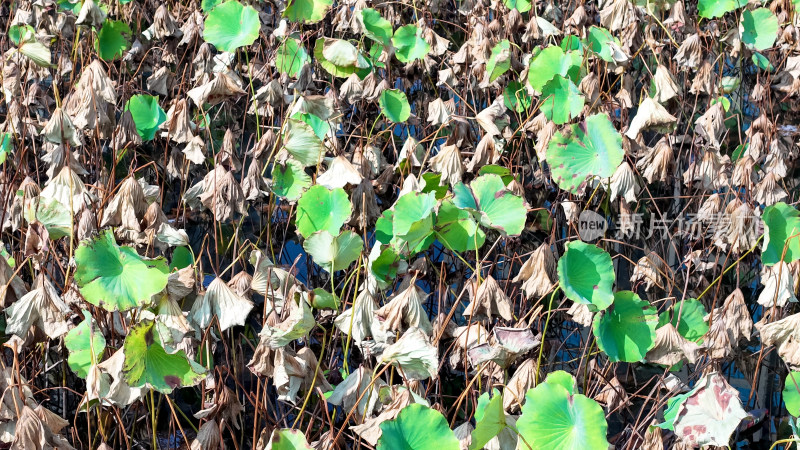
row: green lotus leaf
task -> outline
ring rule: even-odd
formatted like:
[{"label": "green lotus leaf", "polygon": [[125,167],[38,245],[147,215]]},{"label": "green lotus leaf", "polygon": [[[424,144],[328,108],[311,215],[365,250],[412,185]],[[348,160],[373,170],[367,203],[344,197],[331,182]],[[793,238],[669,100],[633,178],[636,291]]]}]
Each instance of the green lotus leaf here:
[{"label": "green lotus leaf", "polygon": [[106,340],[98,328],[91,315],[88,311],[83,310],[84,320],[77,326],[68,332],[64,339],[64,343],[69,353],[68,360],[68,364],[73,371],[81,378],[85,379],[91,366],[98,363],[103,356],[106,345]]},{"label": "green lotus leaf", "polygon": [[346,192],[341,187],[330,190],[326,187],[316,184],[303,194],[298,201],[297,208],[296,227],[301,236],[307,238],[316,232],[326,230],[332,235],[338,235],[342,226],[349,218],[352,212],[352,207]]},{"label": "green lotus leaf", "polygon": [[483,231],[470,213],[466,210],[458,208],[450,199],[442,201],[436,219],[436,225],[438,238],[446,248],[459,253],[467,251],[473,251],[482,247],[485,242],[486,236]]},{"label": "green lotus leaf", "polygon": [[229,0],[214,7],[210,12],[204,22],[203,39],[212,44],[220,51],[233,52],[240,47],[252,45],[259,36],[260,24],[258,13],[252,6],[246,6],[236,0]]},{"label": "green lotus leaf", "polygon": [[303,247],[309,255],[313,256],[314,262],[328,272],[331,273],[348,268],[353,262],[357,260],[363,249],[363,240],[355,233],[348,230],[334,237],[331,233],[326,230],[322,230],[311,234],[303,243]]},{"label": "green lotus leaf", "polygon": [[481,224],[499,231],[510,236],[515,236],[521,233],[526,222],[527,212],[523,199],[507,189],[501,176],[494,174],[485,174],[476,178],[466,187],[462,182],[453,187],[455,195],[453,199],[455,205],[459,208],[465,208],[475,211]]},{"label": "green lotus leaf", "polygon": [[392,38],[392,42],[395,48],[395,55],[400,62],[406,63],[415,61],[415,60],[424,58],[430,50],[430,45],[421,37],[422,30],[414,25],[406,25],[397,29]]},{"label": "green lotus leaf", "polygon": [[768,266],[776,264],[782,260],[788,264],[800,259],[800,213],[797,209],[782,202],[766,207],[761,217],[765,227],[764,238],[762,245],[761,259],[763,264]]},{"label": "green lotus leaf", "polygon": [[288,153],[305,167],[310,166],[316,166],[321,160],[324,150],[323,142],[316,134],[313,128],[302,120],[294,119],[289,119],[286,125],[286,129],[283,139],[283,145]]},{"label": "green lotus leaf", "polygon": [[707,313],[703,304],[698,300],[692,298],[688,298],[677,304],[675,304],[660,314],[658,326],[659,328],[667,323],[671,323],[676,328],[680,335],[689,340],[695,342],[700,342],[705,334],[709,330],[709,326],[704,319]]},{"label": "green lotus leaf", "polygon": [[167,283],[168,266],[163,258],[147,260],[138,255],[135,249],[128,247],[121,247],[117,245],[111,230],[106,230],[92,239],[81,243],[75,253],[76,270],[74,278],[84,298],[90,303],[110,311],[124,311],[149,304],[152,296],[163,290]]},{"label": "green lotus leaf", "polygon": [[379,12],[371,8],[365,8],[361,10],[361,19],[364,26],[364,34],[369,38],[381,44],[386,45],[390,44],[393,32],[391,23],[386,19],[381,16]]},{"label": "green lotus leaf", "polygon": [[699,0],[697,6],[700,17],[710,19],[723,16],[723,15],[736,9],[740,6],[736,0]]},{"label": "green lotus leaf", "polygon": [[6,160],[8,156],[12,153],[14,146],[12,140],[12,133],[0,133],[0,164],[3,164]]},{"label": "green lotus leaf", "polygon": [[295,77],[298,75],[303,65],[309,62],[310,58],[305,48],[300,41],[292,38],[286,38],[283,42],[277,49],[275,57],[275,63],[276,67],[280,73]]},{"label": "green lotus leaf", "polygon": [[314,55],[316,59],[327,72],[336,77],[345,78],[356,72],[362,78],[367,74],[370,67],[369,61],[365,59],[354,45],[346,40],[323,37],[316,40],[314,51]]},{"label": "green lotus leaf", "polygon": [[386,89],[381,93],[379,102],[382,113],[390,120],[395,123],[404,122],[409,118],[411,112],[407,97],[405,93],[396,89]]},{"label": "green lotus leaf", "polygon": [[762,70],[770,72],[774,70],[775,68],[769,58],[761,53],[757,52],[754,52],[751,58],[755,66]]},{"label": "green lotus leaf", "polygon": [[551,176],[561,189],[578,194],[579,188],[587,177],[595,177],[606,178],[612,176],[624,158],[624,151],[622,147],[622,138],[606,115],[601,113],[590,116],[582,124],[574,124],[561,131],[557,132],[549,142],[546,153],[546,159],[551,171]]},{"label": "green lotus leaf", "polygon": [[[608,427],[602,407],[595,401],[583,395],[574,393],[565,386],[565,381],[569,379],[574,380],[572,376],[560,370],[549,375],[545,381],[526,393],[522,413],[516,424],[521,437],[534,449],[563,450],[606,450],[609,446],[606,437]],[[552,380],[555,374],[560,375]]]},{"label": "green lotus leaf", "polygon": [[610,31],[604,28],[595,26],[590,26],[586,41],[590,50],[597,54],[601,59],[607,62],[615,62],[614,55],[615,51],[612,44],[619,46],[620,44],[618,39],[612,35]]},{"label": "green lotus leaf", "polygon": [[95,48],[100,58],[107,61],[111,61],[121,57],[130,45],[129,37],[132,33],[128,25],[121,21],[106,20],[98,33],[95,42]]},{"label": "green lotus leaf", "polygon": [[528,72],[528,82],[535,90],[541,92],[544,86],[557,75],[569,78],[574,82],[577,81],[580,71],[582,60],[581,52],[577,51],[570,51],[566,52],[557,46],[552,46],[543,49],[531,59]]},{"label": "green lotus leaf", "polygon": [[125,105],[125,110],[130,112],[134,121],[138,133],[144,141],[149,141],[153,139],[160,125],[166,121],[166,115],[163,109],[159,106],[158,102],[159,98],[156,96],[138,94],[131,97]]},{"label": "green lotus leaf", "polygon": [[784,402],[787,410],[792,416],[796,417],[800,416],[800,372],[795,371],[791,371],[786,376],[782,393]]},{"label": "green lotus leaf", "polygon": [[503,0],[504,4],[509,10],[516,9],[521,13],[529,12],[531,8],[531,2],[528,0]]},{"label": "green lotus leaf", "polygon": [[671,397],[667,401],[666,408],[664,414],[664,422],[655,425],[663,429],[674,431],[674,420],[677,415],[683,401],[691,395],[691,391]]},{"label": "green lotus leaf", "polygon": [[332,4],[332,0],[292,0],[284,11],[283,16],[289,20],[294,22],[305,23],[314,23],[323,19],[330,8]]},{"label": "green lotus leaf", "polygon": [[28,222],[38,221],[44,225],[48,232],[50,239],[55,240],[63,237],[72,235],[73,223],[73,217],[71,213],[71,208],[62,204],[57,200],[53,198],[47,199],[40,197],[32,221],[29,217]]},{"label": "green lotus leaf", "polygon": [[523,112],[532,106],[532,98],[523,85],[517,81],[510,81],[505,88],[503,96],[506,107],[519,113]]},{"label": "green lotus leaf", "polygon": [[304,434],[301,430],[291,429],[275,429],[272,434],[269,442],[265,449],[266,450],[314,450],[314,448],[309,445]]},{"label": "green lotus leaf", "polygon": [[201,8],[204,12],[208,12],[210,11],[218,5],[222,3],[223,3],[224,0],[202,0],[201,3]]},{"label": "green lotus leaf", "polygon": [[472,438],[469,450],[478,450],[483,448],[489,441],[500,433],[507,426],[506,421],[506,416],[503,407],[503,401],[499,391],[494,388],[491,399],[488,392],[484,393],[479,397],[475,415],[476,424],[471,436]]},{"label": "green lotus leaf", "polygon": [[272,183],[271,188],[273,193],[290,201],[295,201],[300,198],[301,194],[311,186],[312,182],[311,177],[306,173],[302,164],[293,159],[289,159],[283,164],[275,163],[272,168]]},{"label": "green lotus leaf", "polygon": [[341,304],[340,300],[335,293],[331,293],[321,288],[315,288],[309,297],[311,306],[318,309],[327,309],[338,310]]},{"label": "green lotus leaf", "polygon": [[191,252],[187,246],[180,246],[175,248],[172,255],[172,260],[169,267],[170,271],[177,269],[179,270],[194,264],[194,258]]},{"label": "green lotus leaf", "polygon": [[434,217],[434,208],[436,204],[435,193],[429,193],[425,194],[414,192],[408,192],[398,199],[393,207],[394,211],[393,218],[393,236],[398,237],[409,243],[416,242],[426,239],[432,232]]},{"label": "green lotus leaf", "polygon": [[37,65],[41,67],[52,67],[50,49],[36,39],[35,30],[30,25],[24,24],[22,25],[14,25],[10,27],[8,33],[11,40],[16,45],[19,52],[27,57]]},{"label": "green lotus leaf", "polygon": [[490,75],[489,82],[493,82],[500,76],[509,70],[511,66],[510,49],[511,45],[508,40],[502,40],[493,47],[490,58],[486,64],[486,70]]},{"label": "green lotus leaf", "polygon": [[748,48],[762,51],[772,47],[778,33],[779,27],[778,18],[767,8],[762,7],[754,10],[744,10],[741,19],[741,40]]},{"label": "green lotus leaf", "polygon": [[400,257],[391,246],[387,246],[381,250],[373,260],[370,253],[369,268],[371,272],[379,282],[390,284],[396,278],[401,259]]},{"label": "green lotus leaf", "polygon": [[609,310],[599,312],[594,318],[593,331],[600,349],[607,354],[611,361],[637,362],[643,360],[647,352],[654,347],[658,320],[657,311],[646,301],[641,300],[638,295],[630,291],[621,291],[614,294],[613,306]]},{"label": "green lotus leaf", "polygon": [[124,342],[124,351],[125,359],[123,369],[124,378],[132,387],[143,387],[148,386],[157,391],[167,394],[172,392],[175,388],[194,386],[205,378],[205,371],[203,367],[188,359],[183,349],[171,354],[165,351],[154,329],[155,322],[151,320],[144,320],[131,328]]},{"label": "green lotus leaf", "polygon": [[604,310],[610,306],[614,300],[612,289],[615,277],[613,265],[610,255],[599,247],[579,241],[572,241],[567,243],[565,252],[558,261],[557,268],[560,286],[568,298],[581,304],[590,305],[597,310]]},{"label": "green lotus leaf", "polygon": [[321,140],[323,140],[330,130],[330,126],[328,122],[311,113],[305,113],[297,112],[290,117],[290,118],[302,121],[310,126],[314,132],[317,137]]},{"label": "green lotus leaf", "polygon": [[567,122],[573,118],[578,116],[583,108],[584,103],[584,99],[577,87],[572,81],[561,76],[557,75],[542,88],[542,102],[540,109],[544,113],[545,117],[559,125]]},{"label": "green lotus leaf", "polygon": [[377,450],[458,450],[460,446],[458,440],[450,429],[444,416],[439,412],[421,404],[414,403],[403,408],[395,419],[384,421],[379,425],[382,432],[377,444]]}]

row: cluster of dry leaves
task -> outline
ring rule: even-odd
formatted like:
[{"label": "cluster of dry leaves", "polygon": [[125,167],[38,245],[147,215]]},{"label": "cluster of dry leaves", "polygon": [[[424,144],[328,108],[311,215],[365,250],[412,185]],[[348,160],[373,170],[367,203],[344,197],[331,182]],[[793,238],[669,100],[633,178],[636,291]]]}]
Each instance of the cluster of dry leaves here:
[{"label": "cluster of dry leaves", "polygon": [[[571,371],[587,394],[606,407],[610,442],[620,449],[692,447],[655,427],[668,400],[706,373],[720,370],[746,390],[745,407],[768,410],[770,418],[747,440],[753,448],[773,438],[786,413],[772,395],[788,369],[800,367],[800,314],[795,308],[800,262],[761,267],[758,248],[762,207],[796,200],[798,147],[797,100],[800,89],[800,18],[789,0],[749,3],[768,8],[780,23],[774,44],[758,53],[774,68],[760,70],[740,31],[737,12],[701,20],[696,1],[537,1],[525,14],[501,1],[336,2],[321,21],[311,26],[284,20],[282,0],[251,2],[262,24],[256,43],[231,54],[204,42],[201,2],[86,1],[74,13],[64,0],[20,0],[0,5],[1,29],[28,23],[51,54],[53,67],[43,67],[17,50],[7,33],[2,36],[2,126],[0,304],[5,310],[6,347],[0,372],[0,440],[17,448],[125,447],[148,446],[153,432],[204,450],[235,442],[238,448],[266,448],[272,428],[295,426],[305,430],[314,448],[372,448],[381,436],[380,425],[411,403],[428,403],[454,423],[469,423],[478,395],[501,386],[505,412],[517,415],[525,393],[554,369]],[[193,264],[173,273],[163,301],[138,313],[158,316],[170,331],[160,339],[211,369],[199,386],[158,398],[125,382],[121,349],[129,327],[141,318],[130,312],[109,312],[85,302],[74,280],[74,251],[80,242],[111,226],[117,241],[148,257],[173,256],[175,247],[192,246]],[[490,234],[485,248],[459,255],[436,245],[401,266],[394,282],[382,287],[365,263],[376,219],[405,192],[425,190],[431,172],[444,188],[468,181],[492,163],[516,176],[509,186],[529,207],[525,231],[517,238]],[[593,24],[613,33],[611,60],[586,56],[578,89],[585,103],[575,119],[606,113],[622,136],[625,158],[607,184],[582,185],[576,193],[558,189],[544,161],[550,139],[562,128],[540,111],[539,93],[523,86],[533,103],[518,112],[504,100],[510,82],[529,80],[528,65],[542,46],[561,43],[565,36],[585,37]],[[614,258],[618,289],[632,289],[660,311],[679,310],[682,299],[698,298],[708,313],[703,340],[689,340],[671,324],[660,327],[646,364],[610,363],[592,342],[593,312],[558,292],[556,263],[566,241],[576,238],[583,209],[611,217],[622,238],[599,240]],[[330,277],[299,249],[294,222],[296,201],[274,195],[271,172],[290,158],[282,143],[286,117],[309,113],[328,123],[322,163],[305,171],[318,185],[345,188],[353,202],[348,227],[368,238],[364,259]],[[421,59],[401,64],[390,45],[380,49],[370,74],[335,78],[310,59],[292,77],[276,69],[276,52],[285,36],[295,36],[310,50],[318,37],[361,39],[365,29],[359,11],[373,7],[395,27],[414,23],[431,50]],[[82,310],[90,311],[106,341],[108,357],[85,382],[69,370],[63,336],[83,319]],[[96,31],[108,16],[124,21],[132,30],[128,49],[116,61],[102,61],[95,51]],[[143,138],[125,104],[134,94],[155,94],[166,115],[150,141]],[[378,99],[385,89],[405,90],[413,113],[406,125],[394,125],[381,115]],[[31,209],[54,200],[71,210],[68,232],[56,236]],[[512,44],[495,58],[510,69],[496,78],[487,69],[494,47],[504,39]],[[311,307],[332,285],[343,305],[333,309]],[[676,224],[692,214],[702,232],[691,235]],[[636,231],[656,221],[666,224],[651,234]],[[501,434],[485,448],[506,448]],[[152,425],[151,409],[168,420]]]}]

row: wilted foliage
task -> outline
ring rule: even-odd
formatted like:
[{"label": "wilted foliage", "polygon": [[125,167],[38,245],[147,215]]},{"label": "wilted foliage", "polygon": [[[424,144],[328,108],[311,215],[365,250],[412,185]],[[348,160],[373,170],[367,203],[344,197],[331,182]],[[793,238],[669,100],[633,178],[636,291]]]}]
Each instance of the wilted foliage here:
[{"label": "wilted foliage", "polygon": [[792,0],[602,0],[581,2],[509,0],[367,2],[363,0],[203,0],[160,2],[149,0],[19,0],[0,4],[3,100],[0,104],[0,202],[0,291],[5,345],[0,363],[0,442],[12,448],[480,449],[649,449],[719,447],[759,449],[797,443],[800,408],[800,313],[795,306],[800,275],[800,211],[796,210],[800,75],[800,4]]}]

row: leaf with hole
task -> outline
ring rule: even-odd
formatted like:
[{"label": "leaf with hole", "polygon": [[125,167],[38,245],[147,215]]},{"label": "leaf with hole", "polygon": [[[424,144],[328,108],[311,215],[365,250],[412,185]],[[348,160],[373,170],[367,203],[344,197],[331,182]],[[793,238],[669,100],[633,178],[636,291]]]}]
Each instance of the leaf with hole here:
[{"label": "leaf with hole", "polygon": [[143,387],[147,386],[161,393],[170,394],[175,388],[194,386],[205,378],[205,369],[187,357],[183,349],[173,353],[167,353],[159,340],[159,334],[154,331],[155,322],[151,320],[143,320],[131,328],[124,342],[124,361],[123,374],[126,381],[133,387]]},{"label": "leaf with hole", "polygon": [[130,47],[130,39],[131,31],[127,24],[121,21],[106,20],[98,33],[95,42],[95,48],[100,58],[106,61],[111,61],[121,57],[126,50]]}]

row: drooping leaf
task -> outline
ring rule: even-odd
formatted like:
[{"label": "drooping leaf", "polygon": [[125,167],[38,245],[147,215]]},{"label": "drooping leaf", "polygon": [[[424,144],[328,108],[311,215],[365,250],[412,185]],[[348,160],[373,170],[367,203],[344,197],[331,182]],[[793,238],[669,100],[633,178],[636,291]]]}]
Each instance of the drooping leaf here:
[{"label": "drooping leaf", "polygon": [[131,328],[124,342],[124,351],[125,359],[123,371],[125,380],[133,387],[141,387],[148,386],[162,393],[167,394],[180,387],[194,386],[202,380],[205,376],[203,367],[188,359],[184,351],[180,350],[172,354],[167,353],[159,340],[158,334],[154,329],[155,322],[151,320],[143,320]]},{"label": "drooping leaf", "polygon": [[415,60],[424,58],[430,50],[430,46],[421,36],[421,29],[414,25],[406,25],[397,29],[392,38],[392,42],[395,48],[395,55],[400,62],[406,63],[415,61]]},{"label": "drooping leaf", "polygon": [[283,42],[277,49],[275,57],[275,65],[279,72],[293,77],[297,76],[304,64],[309,62],[310,58],[305,48],[300,41],[293,38],[286,38]]},{"label": "drooping leaf", "polygon": [[311,234],[303,243],[303,247],[309,255],[313,256],[314,262],[330,273],[345,269],[357,260],[363,249],[363,240],[356,234],[348,229],[335,237],[325,229]]},{"label": "drooping leaf", "polygon": [[610,255],[599,247],[579,241],[571,241],[566,244],[566,251],[558,261],[557,268],[560,286],[568,298],[578,303],[592,306],[597,310],[603,310],[609,307],[615,299],[612,290],[615,277],[613,265]]},{"label": "drooping leaf", "polygon": [[578,192],[581,185],[587,177],[597,177],[604,178],[611,177],[623,160],[624,152],[622,145],[622,138],[609,119],[605,114],[595,114],[587,118],[583,123],[571,125],[564,130],[557,132],[550,141],[547,150],[546,158],[551,170],[552,177],[561,189],[574,193]]},{"label": "drooping leaf", "polygon": [[46,68],[52,66],[50,49],[36,39],[35,30],[30,25],[25,24],[21,25],[14,25],[9,28],[9,36],[17,47],[18,51],[27,57],[37,65]]},{"label": "drooping leaf", "polygon": [[620,56],[625,57],[625,55],[619,55],[620,49],[619,50],[620,44],[618,39],[612,35],[610,31],[602,27],[592,26],[589,30],[587,37],[587,41],[589,49],[597,54],[602,59],[607,62],[617,62]]},{"label": "drooping leaf", "polygon": [[501,176],[489,173],[474,179],[468,187],[460,183],[454,187],[454,204],[460,208],[467,208],[478,213],[477,218],[483,226],[493,228],[509,236],[515,236],[521,233],[526,222],[527,210],[524,204],[524,200],[507,189]]},{"label": "drooping leaf", "polygon": [[607,354],[611,361],[637,362],[643,360],[647,352],[655,346],[656,331],[658,317],[655,309],[646,301],[641,300],[638,295],[630,291],[620,291],[614,294],[613,306],[609,309],[598,313],[594,318],[593,331],[600,349]]},{"label": "drooping leaf", "polygon": [[74,277],[82,295],[89,302],[110,311],[124,311],[151,303],[151,297],[166,287],[168,269],[164,258],[146,260],[139,256],[135,249],[128,247],[121,247],[117,245],[111,230],[106,230],[91,240],[83,242],[79,245],[75,253],[76,268]]},{"label": "drooping leaf", "polygon": [[40,198],[36,208],[35,212],[31,211],[33,216],[27,219],[29,222],[38,221],[42,223],[48,231],[50,239],[56,240],[62,237],[71,235],[73,227],[73,218],[70,208],[62,204],[55,199]]},{"label": "drooping leaf", "polygon": [[500,76],[509,70],[511,66],[510,49],[510,42],[506,39],[500,41],[493,47],[490,58],[486,64],[486,70],[490,75],[489,82],[493,82]]},{"label": "drooping leaf", "polygon": [[741,38],[743,43],[749,48],[761,51],[765,50],[771,47],[775,41],[779,28],[778,18],[767,8],[762,7],[754,10],[745,10],[742,12],[741,25]]},{"label": "drooping leaf", "polygon": [[521,437],[534,449],[562,450],[606,450],[609,445],[606,438],[607,424],[603,410],[597,402],[583,395],[575,393],[573,376],[561,371],[550,373],[545,381],[526,393],[521,415],[516,424]]},{"label": "drooping leaf", "polygon": [[12,140],[12,133],[0,133],[0,164],[2,164],[6,161],[8,156],[10,155],[12,151],[14,146]]},{"label": "drooping leaf", "polygon": [[431,192],[426,194],[411,192],[405,194],[397,200],[393,208],[392,233],[395,241],[399,240],[401,250],[415,250],[419,244],[424,242],[432,235],[434,219],[433,209],[436,203],[435,194]]},{"label": "drooping leaf", "polygon": [[324,149],[322,142],[315,132],[313,128],[302,120],[294,119],[289,119],[286,124],[286,129],[283,139],[283,145],[288,153],[305,167],[310,166],[316,166],[321,160]]},{"label": "drooping leaf", "polygon": [[204,23],[203,38],[208,42],[212,44],[220,51],[233,52],[240,47],[252,45],[258,37],[260,26],[258,12],[251,6],[246,6],[236,0],[229,0],[214,7],[209,13]]},{"label": "drooping leaf", "polygon": [[365,36],[383,45],[388,45],[391,41],[393,32],[391,23],[386,19],[381,16],[379,12],[371,8],[365,8],[361,10],[361,17],[365,32]]},{"label": "drooping leaf", "polygon": [[573,118],[578,116],[583,108],[584,103],[584,99],[577,87],[572,81],[557,74],[553,79],[548,82],[542,89],[542,101],[541,110],[548,119],[560,125],[565,123]]},{"label": "drooping leaf", "polygon": [[797,209],[782,202],[766,207],[762,215],[765,229],[761,255],[762,263],[768,266],[782,261],[789,263],[800,259],[800,213]]},{"label": "drooping leaf", "polygon": [[742,406],[739,391],[731,386],[722,375],[717,372],[712,372],[698,380],[696,384],[685,401],[681,402],[673,424],[676,435],[693,447],[711,446],[728,446],[731,437],[741,422],[747,415]]},{"label": "drooping leaf", "polygon": [[98,33],[95,43],[95,48],[101,59],[108,61],[114,60],[122,56],[125,51],[129,48],[130,44],[129,38],[131,31],[127,24],[121,21],[106,20]]},{"label": "drooping leaf", "polygon": [[582,61],[581,52],[575,51],[564,52],[559,46],[551,46],[542,50],[532,58],[528,72],[528,82],[535,90],[541,92],[544,86],[557,75],[568,78],[575,82],[580,72],[580,68]]},{"label": "drooping leaf", "polygon": [[379,101],[382,113],[390,120],[395,123],[404,122],[409,118],[411,112],[407,97],[404,92],[394,89],[387,89],[382,92]]},{"label": "drooping leaf", "polygon": [[324,37],[316,40],[314,50],[314,55],[317,61],[327,72],[336,77],[345,78],[356,72],[363,78],[367,73],[370,66],[368,61],[353,44],[346,40],[342,39],[333,39]]},{"label": "drooping leaf", "polygon": [[64,344],[69,352],[68,363],[71,369],[80,377],[85,379],[91,366],[100,362],[106,346],[106,341],[104,337],[97,327],[97,326],[89,311],[83,310],[84,320],[77,326],[68,332],[64,339]]},{"label": "drooping leaf", "polygon": [[292,0],[284,11],[283,16],[289,20],[294,22],[305,23],[314,23],[322,20],[332,5],[332,0]]},{"label": "drooping leaf", "polygon": [[500,433],[507,426],[502,397],[498,389],[494,389],[492,395],[491,400],[488,392],[484,393],[479,397],[475,415],[476,426],[472,433],[472,440],[469,449],[474,450],[483,448],[489,441]]},{"label": "drooping leaf", "polygon": [[332,235],[338,235],[341,228],[350,216],[352,212],[352,207],[346,192],[341,188],[336,188],[332,190],[320,185],[312,187],[302,195],[298,201],[296,223],[297,229],[301,236],[307,238],[317,231],[327,231]]},{"label": "drooping leaf", "polygon": [[164,111],[160,106],[158,102],[159,98],[156,96],[138,94],[131,97],[126,104],[125,111],[129,111],[133,118],[138,133],[145,142],[153,139],[160,125],[166,121],[166,115]]},{"label": "drooping leaf", "polygon": [[437,411],[418,403],[414,403],[405,407],[395,419],[389,420],[379,424],[382,432],[377,445],[377,450],[459,450],[459,443],[442,414]]}]

